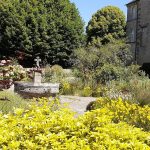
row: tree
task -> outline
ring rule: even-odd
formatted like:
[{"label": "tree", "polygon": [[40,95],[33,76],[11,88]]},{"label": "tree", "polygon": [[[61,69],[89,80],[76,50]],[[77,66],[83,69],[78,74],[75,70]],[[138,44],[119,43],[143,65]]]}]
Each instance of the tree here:
[{"label": "tree", "polygon": [[[25,58],[28,60],[35,60],[33,59],[37,54],[48,63],[53,64],[59,64],[64,66],[68,66],[70,62],[71,56],[74,49],[79,48],[82,44],[84,40],[84,24],[80,16],[78,11],[73,3],[68,0],[9,0],[1,0],[0,7],[0,37],[1,35],[0,44],[0,51],[2,55],[6,55],[16,57],[16,52],[23,53]],[[25,61],[26,64],[30,61]],[[32,65],[32,62],[29,63]]]},{"label": "tree", "polygon": [[75,52],[76,57],[75,68],[77,68],[78,72],[77,76],[78,75],[83,81],[83,83],[90,84],[92,84],[92,88],[93,87],[100,83],[105,83],[109,81],[114,80],[123,79],[123,80],[127,78],[131,72],[127,72],[126,70],[129,70],[128,67],[132,62],[132,57],[131,53],[129,49],[129,45],[127,45],[125,41],[121,40],[113,40],[115,41],[108,43],[110,44],[102,45],[100,48],[89,45],[87,47],[78,49]]},{"label": "tree", "polygon": [[124,13],[118,8],[114,6],[108,6],[106,7],[105,7],[100,10],[99,10],[93,15],[91,20],[90,20],[86,29],[87,34],[88,38],[87,36],[88,43],[94,43],[99,45],[100,44],[106,44],[111,41],[115,39],[120,39],[124,37],[125,37],[125,28],[126,24],[125,17]]}]

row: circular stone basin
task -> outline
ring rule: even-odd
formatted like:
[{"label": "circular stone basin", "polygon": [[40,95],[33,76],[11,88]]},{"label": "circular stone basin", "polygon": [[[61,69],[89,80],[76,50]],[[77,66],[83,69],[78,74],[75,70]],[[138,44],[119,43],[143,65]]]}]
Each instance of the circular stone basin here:
[{"label": "circular stone basin", "polygon": [[55,96],[58,92],[59,94],[59,83],[41,83],[25,82],[15,82],[14,85],[14,91],[21,95],[22,97],[27,98],[31,98],[35,97],[37,98],[42,97],[46,97]]}]

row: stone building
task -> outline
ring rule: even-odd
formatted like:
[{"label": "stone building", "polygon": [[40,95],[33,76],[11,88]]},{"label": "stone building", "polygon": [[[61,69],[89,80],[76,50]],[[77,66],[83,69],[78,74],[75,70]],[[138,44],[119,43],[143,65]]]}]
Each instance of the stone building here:
[{"label": "stone building", "polygon": [[150,66],[150,0],[132,0],[131,2],[127,4],[128,11],[127,18],[127,31],[128,43],[130,43],[134,58],[135,62],[140,65],[145,65]]}]

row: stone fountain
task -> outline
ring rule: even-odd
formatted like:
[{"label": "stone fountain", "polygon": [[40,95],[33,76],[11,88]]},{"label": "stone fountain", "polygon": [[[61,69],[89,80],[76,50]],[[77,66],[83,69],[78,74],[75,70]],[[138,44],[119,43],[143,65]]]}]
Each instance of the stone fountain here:
[{"label": "stone fountain", "polygon": [[14,85],[14,91],[21,95],[22,97],[27,98],[31,98],[35,97],[36,98],[44,97],[57,96],[55,95],[59,93],[59,83],[42,83],[42,74],[40,66],[40,64],[39,64],[41,60],[38,56],[35,60],[36,62],[36,68],[33,69],[34,76],[33,78],[33,82],[15,82]]}]

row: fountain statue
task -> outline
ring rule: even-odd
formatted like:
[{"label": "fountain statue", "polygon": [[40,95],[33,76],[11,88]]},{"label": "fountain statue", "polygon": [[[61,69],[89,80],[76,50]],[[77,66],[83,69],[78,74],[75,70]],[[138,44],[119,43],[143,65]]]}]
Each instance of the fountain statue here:
[{"label": "fountain statue", "polygon": [[36,97],[34,98],[44,97],[57,96],[55,95],[59,93],[59,83],[42,83],[42,69],[40,68],[40,64],[41,60],[38,56],[34,61],[36,62],[36,67],[32,69],[32,70],[34,74],[33,78],[33,82],[15,82],[14,85],[14,91],[21,95],[22,97],[27,98],[31,98]]}]

